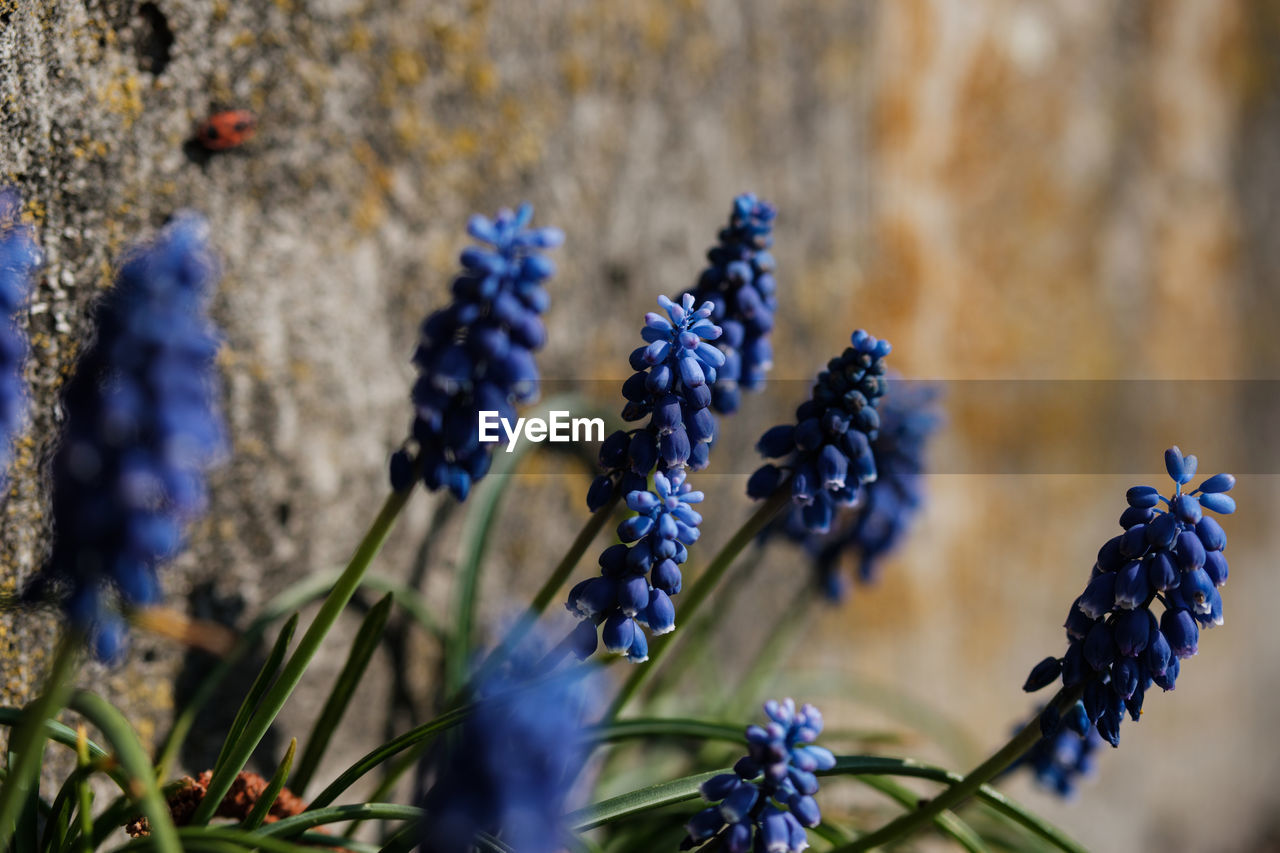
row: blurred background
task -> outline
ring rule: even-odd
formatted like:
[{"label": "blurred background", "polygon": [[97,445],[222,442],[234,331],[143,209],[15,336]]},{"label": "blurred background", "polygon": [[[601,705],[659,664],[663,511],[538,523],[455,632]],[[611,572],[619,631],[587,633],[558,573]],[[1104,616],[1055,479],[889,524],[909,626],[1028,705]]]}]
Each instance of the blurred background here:
[{"label": "blurred background", "polygon": [[[1153,695],[1070,805],[1013,780],[1009,789],[1095,849],[1229,851],[1280,849],[1274,704],[1280,696],[1280,640],[1268,608],[1280,596],[1276,379],[1280,377],[1280,241],[1274,239],[1280,184],[1280,4],[1270,0],[1094,3],[656,0],[630,4],[565,0],[515,3],[402,0],[9,0],[0,4],[0,180],[21,188],[47,259],[29,314],[33,345],[31,427],[11,471],[3,534],[4,581],[12,589],[38,565],[46,537],[41,465],[56,431],[56,392],[88,327],[89,308],[122,250],[186,206],[208,215],[225,270],[214,311],[225,331],[226,403],[235,456],[216,476],[214,507],[167,578],[174,608],[241,626],[270,597],[300,578],[341,565],[382,498],[387,456],[406,435],[418,320],[446,300],[467,215],[532,200],[538,223],[564,228],[542,374],[612,410],[645,310],[693,284],[735,194],[751,190],[776,203],[779,306],[771,387],[722,425],[723,441],[699,482],[709,490],[705,556],[750,512],[742,491],[760,431],[789,417],[812,376],[858,326],[893,341],[896,370],[942,384],[948,424],[933,447],[928,508],[876,587],[857,587],[845,605],[814,607],[784,669],[751,703],[785,692],[822,704],[831,726],[929,730],[897,748],[960,769],[1002,742],[1034,704],[1019,688],[1031,664],[1065,648],[1060,625],[1136,482],[1165,487],[1160,452],[1172,443],[1200,456],[1202,473],[1237,473],[1224,627],[1206,633],[1171,695]],[[511,482],[501,534],[490,543],[481,609],[495,620],[537,585],[585,518],[586,469],[539,449]],[[130,711],[143,737],[155,738],[209,660],[142,636],[125,668],[87,676]],[[724,666],[693,678],[699,684],[743,670],[794,587],[811,581],[795,551],[773,546],[716,635]],[[421,572],[429,608],[447,614],[458,520],[433,526],[448,498],[418,496],[376,570],[403,579]],[[28,697],[54,633],[54,620],[3,615],[3,704]],[[258,136],[236,150],[211,156],[189,140],[205,117],[231,107],[257,113]],[[381,702],[397,672],[427,693],[435,651],[419,637],[377,663],[367,691]],[[306,727],[346,651],[338,638],[289,718]],[[335,768],[405,722],[394,717],[350,725]],[[919,723],[917,705],[950,722]],[[425,538],[434,562],[413,567]],[[189,771],[210,756],[184,755]]]}]

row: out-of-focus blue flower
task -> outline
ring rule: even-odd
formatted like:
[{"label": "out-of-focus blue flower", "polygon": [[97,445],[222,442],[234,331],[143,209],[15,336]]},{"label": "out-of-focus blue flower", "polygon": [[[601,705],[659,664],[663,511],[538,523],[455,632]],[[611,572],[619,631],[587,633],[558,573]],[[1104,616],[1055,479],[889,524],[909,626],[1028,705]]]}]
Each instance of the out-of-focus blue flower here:
[{"label": "out-of-focus blue flower", "polygon": [[466,500],[472,485],[488,473],[493,449],[506,440],[501,434],[497,443],[479,442],[479,411],[493,411],[514,423],[516,404],[532,402],[538,395],[539,374],[532,354],[545,342],[545,330],[540,317],[550,302],[543,283],[555,273],[555,266],[542,252],[563,243],[563,233],[555,228],[528,229],[534,210],[526,203],[515,212],[503,210],[492,220],[476,215],[468,223],[468,234],[492,248],[471,246],[459,256],[463,270],[453,282],[453,304],[426,317],[413,360],[420,373],[411,393],[415,412],[412,436],[417,445],[417,458],[405,447],[391,458],[391,485],[399,491],[412,483],[415,463],[428,490],[448,488],[459,501]]},{"label": "out-of-focus blue flower", "polygon": [[[1102,737],[1117,747],[1120,727],[1126,709],[1135,721],[1140,715],[1146,690],[1153,683],[1167,691],[1173,689],[1180,670],[1180,661],[1197,653],[1199,629],[1223,624],[1222,600],[1218,589],[1227,581],[1226,537],[1221,526],[1203,510],[1227,515],[1235,511],[1235,501],[1226,494],[1236,483],[1231,474],[1216,474],[1188,493],[1182,491],[1196,473],[1196,456],[1184,456],[1176,446],[1165,452],[1166,467],[1175,484],[1174,495],[1166,497],[1150,486],[1130,487],[1126,496],[1129,506],[1119,518],[1124,532],[1105,543],[1099,551],[1087,586],[1072,606],[1065,624],[1069,646],[1063,658],[1046,658],[1035,666],[1023,689],[1033,692],[1061,677],[1065,686],[1083,685],[1083,707]],[[1158,599],[1164,608],[1158,621],[1151,607]]]},{"label": "out-of-focus blue flower", "polygon": [[220,339],[206,312],[209,293],[216,280],[216,265],[207,244],[207,225],[195,214],[181,214],[153,242],[127,257],[115,284],[97,310],[97,336],[80,359],[64,394],[66,421],[61,444],[52,463],[53,548],[30,592],[36,597],[59,596],[73,625],[90,632],[100,658],[113,659],[122,653],[126,635],[109,600],[114,594],[126,607],[157,603],[161,592],[156,569],[181,549],[184,525],[206,509],[206,468],[224,452],[224,431],[218,405],[219,383],[215,362]]},{"label": "out-of-focus blue flower", "polygon": [[1065,714],[1056,730],[1041,737],[1007,772],[1011,772],[1021,767],[1027,767],[1040,786],[1064,798],[1074,797],[1079,780],[1094,775],[1097,751],[1103,742],[1095,728],[1089,721],[1082,703],[1078,703]]},{"label": "out-of-focus blue flower", "polygon": [[20,428],[27,401],[26,387],[23,377],[23,366],[30,351],[27,336],[14,317],[24,305],[31,283],[31,277],[41,260],[34,238],[33,229],[20,223],[20,200],[15,190],[4,188],[0,190],[0,481],[9,459],[10,443]]},{"label": "out-of-focus blue flower", "polygon": [[753,474],[748,484],[748,494],[756,499],[768,497],[781,485],[785,470],[790,469],[790,487],[794,502],[801,507],[801,521],[805,529],[816,534],[829,532],[837,507],[853,505],[863,484],[876,480],[877,468],[871,445],[881,426],[877,405],[888,387],[884,358],[892,351],[889,343],[858,329],[842,355],[829,361],[826,370],[819,374],[810,399],[797,408],[795,425],[779,425],[765,432],[756,447],[765,458],[789,457],[783,466],[765,464]]},{"label": "out-of-focus blue flower", "polygon": [[754,725],[747,727],[748,754],[735,764],[733,773],[716,775],[702,785],[703,799],[715,804],[694,815],[686,825],[687,836],[680,849],[697,847],[717,839],[726,853],[750,853],[761,850],[770,853],[799,853],[808,847],[805,827],[817,826],[822,818],[814,796],[819,787],[816,772],[836,766],[833,753],[812,743],[823,730],[822,716],[814,706],[806,704],[798,710],[790,698],[780,702],[768,701],[763,708],[771,721],[764,727]]},{"label": "out-of-focus blue flower", "polygon": [[599,458],[606,473],[598,476],[588,492],[588,507],[594,512],[610,500],[616,489],[623,495],[646,488],[649,472],[686,467],[699,471],[708,464],[709,449],[717,434],[717,425],[709,407],[724,355],[710,342],[720,338],[721,330],[709,320],[712,304],[704,303],[695,309],[694,297],[686,293],[679,304],[661,295],[658,300],[666,316],[651,312],[646,314],[642,337],[647,343],[632,352],[629,363],[636,372],[623,384],[622,392],[627,401],[621,415],[627,422],[649,417],[649,423],[641,429],[615,431],[603,442]]},{"label": "out-of-focus blue flower", "polygon": [[[687,559],[687,547],[697,541],[702,517],[693,507],[705,498],[702,492],[692,490],[684,470],[655,471],[653,491],[638,489],[626,494],[626,504],[635,514],[620,523],[617,533],[623,543],[607,547],[600,557],[601,575],[578,583],[570,592],[566,607],[587,626],[603,625],[601,633],[606,649],[638,663],[648,659],[648,644],[643,628],[656,635],[675,630],[675,613],[671,597],[680,592],[682,579],[679,567]],[[594,628],[581,627],[575,634],[574,653],[583,660],[595,652],[598,642]]]},{"label": "out-of-focus blue flower", "polygon": [[901,383],[894,379],[894,392],[885,396],[879,406],[881,427],[870,445],[878,478],[865,484],[855,505],[839,511],[829,534],[814,534],[805,527],[802,507],[797,507],[766,529],[766,535],[779,531],[809,551],[820,588],[833,600],[843,600],[849,586],[841,569],[842,556],[848,552],[858,556],[857,580],[865,585],[877,580],[881,563],[907,536],[925,499],[925,452],[930,439],[942,424],[942,416],[937,406],[938,390],[935,386]]},{"label": "out-of-focus blue flower", "polygon": [[712,305],[711,319],[723,328],[723,335],[716,343],[726,357],[712,392],[714,409],[725,415],[738,410],[740,390],[760,390],[771,367],[773,355],[770,338],[776,309],[775,261],[769,250],[773,243],[772,230],[777,210],[770,204],[747,192],[735,198],[728,225],[719,232],[719,244],[707,251],[708,264],[691,293],[699,303],[709,301]]},{"label": "out-of-focus blue flower", "polygon": [[536,664],[540,641],[527,641],[504,670],[487,676],[477,687],[479,699],[473,712],[466,718],[454,743],[425,759],[422,769],[427,788],[423,803],[426,813],[420,850],[424,853],[471,853],[477,833],[490,834],[520,853],[553,853],[564,849],[569,795],[588,755],[582,732],[588,701],[599,692],[583,680],[584,669],[549,677],[538,674]]}]

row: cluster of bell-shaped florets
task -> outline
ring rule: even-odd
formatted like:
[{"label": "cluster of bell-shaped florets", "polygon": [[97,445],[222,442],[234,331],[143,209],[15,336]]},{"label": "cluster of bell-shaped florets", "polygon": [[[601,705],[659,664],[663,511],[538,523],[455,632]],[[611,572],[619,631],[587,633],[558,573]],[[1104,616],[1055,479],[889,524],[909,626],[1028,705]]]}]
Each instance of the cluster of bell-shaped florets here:
[{"label": "cluster of bell-shaped florets", "polygon": [[722,327],[723,335],[716,344],[726,356],[713,391],[713,406],[719,413],[730,414],[738,409],[741,390],[760,390],[772,365],[773,355],[770,338],[776,309],[775,261],[770,252],[776,208],[752,194],[748,193],[735,197],[728,225],[720,231],[718,244],[707,252],[709,266],[704,269],[691,293],[699,302],[708,301],[713,305],[712,320]]},{"label": "cluster of bell-shaped florets", "polygon": [[885,396],[878,407],[881,427],[870,444],[877,474],[876,479],[865,484],[860,497],[853,506],[840,510],[828,534],[811,533],[805,525],[802,507],[797,506],[770,528],[777,528],[810,554],[820,589],[833,601],[844,600],[849,584],[841,565],[845,554],[852,554],[857,560],[856,580],[864,585],[876,582],[884,559],[901,544],[909,532],[925,500],[926,448],[944,419],[937,405],[938,389],[933,385],[903,383],[893,378],[893,393]]},{"label": "cluster of bell-shaped florets", "polygon": [[391,485],[399,491],[412,483],[416,471],[428,489],[448,488],[459,501],[465,500],[473,484],[489,471],[492,450],[506,438],[499,434],[497,443],[480,442],[479,412],[497,412],[499,418],[515,421],[515,404],[532,402],[538,395],[539,374],[533,355],[545,342],[546,332],[540,317],[550,301],[543,283],[555,273],[555,266],[542,252],[563,243],[563,233],[555,228],[529,229],[533,208],[525,203],[515,212],[501,210],[493,220],[476,215],[468,223],[468,234],[490,247],[469,247],[460,254],[463,270],[452,283],[453,303],[425,318],[413,360],[420,373],[411,393],[415,414],[412,432],[417,454],[405,447],[392,456]]},{"label": "cluster of bell-shaped florets", "polygon": [[653,473],[654,490],[639,489],[628,492],[624,500],[634,514],[621,523],[616,531],[623,544],[608,546],[600,556],[601,575],[578,583],[569,594],[566,607],[581,620],[573,636],[573,651],[583,660],[597,650],[597,626],[604,625],[599,633],[606,650],[638,663],[648,659],[648,643],[643,628],[656,636],[675,630],[675,613],[671,597],[679,593],[683,581],[679,567],[687,558],[687,547],[697,541],[702,517],[693,507],[705,498],[702,492],[692,490],[683,468]]},{"label": "cluster of bell-shaped florets", "polygon": [[1040,786],[1064,798],[1070,798],[1075,794],[1079,781],[1092,775],[1095,769],[1096,753],[1103,742],[1089,719],[1082,703],[1076,702],[1060,719],[1059,725],[1049,734],[1045,734],[1014,764],[1010,766],[1009,773],[1020,767],[1027,767]]},{"label": "cluster of bell-shaped florets", "polygon": [[[1203,510],[1230,515],[1236,502],[1226,494],[1236,483],[1232,474],[1216,474],[1188,493],[1181,490],[1195,475],[1198,460],[1174,447],[1165,452],[1166,469],[1175,483],[1174,495],[1165,498],[1152,486],[1137,486],[1127,490],[1128,507],[1119,519],[1124,532],[1102,545],[1086,589],[1073,604],[1065,624],[1070,648],[1062,659],[1046,658],[1033,669],[1023,689],[1036,691],[1061,677],[1065,687],[1083,685],[1083,704],[1089,719],[1108,742],[1118,746],[1120,724],[1126,710],[1137,721],[1147,688],[1153,683],[1167,691],[1174,688],[1182,660],[1197,653],[1199,628],[1223,624],[1222,600],[1218,589],[1227,581],[1226,537],[1221,525]],[[1158,621],[1150,606],[1159,599],[1164,608]]]},{"label": "cluster of bell-shaped florets", "polygon": [[622,386],[627,401],[621,416],[630,423],[649,416],[648,424],[639,430],[613,432],[602,444],[600,460],[607,473],[598,476],[589,489],[587,501],[592,512],[606,504],[616,492],[624,495],[646,487],[649,472],[687,467],[698,471],[708,464],[710,446],[717,434],[717,424],[709,407],[720,368],[725,364],[725,355],[710,342],[721,337],[721,329],[709,320],[713,309],[709,302],[695,308],[694,296],[685,294],[679,304],[661,295],[658,301],[667,316],[652,312],[646,314],[642,337],[647,343],[632,352],[629,363],[635,372]]},{"label": "cluster of bell-shaped florets", "polygon": [[35,242],[32,228],[20,223],[20,200],[15,190],[0,188],[0,482],[3,478],[2,470],[8,463],[10,441],[20,428],[27,398],[23,376],[23,369],[29,350],[27,335],[16,321],[15,315],[24,305],[31,283],[31,276],[40,263],[40,253]]},{"label": "cluster of bell-shaped florets", "polygon": [[479,675],[473,710],[463,720],[456,737],[425,757],[419,771],[425,792],[421,804],[426,815],[420,823],[418,849],[424,853],[465,853],[484,848],[484,837],[500,837],[505,848],[530,853],[555,853],[564,849],[570,833],[564,817],[571,804],[576,781],[590,752],[584,735],[584,719],[602,686],[584,670],[565,672],[551,678],[539,671],[538,662],[545,644],[537,637],[525,642],[504,668]]},{"label": "cluster of bell-shaped florets", "polygon": [[97,337],[82,356],[64,392],[65,425],[62,442],[52,462],[52,513],[54,540],[50,556],[27,592],[32,599],[59,598],[72,624],[91,635],[97,655],[106,661],[120,656],[126,639],[124,622],[110,600],[113,594],[127,607],[154,604],[161,598],[157,569],[180,549],[184,525],[206,508],[206,467],[225,450],[215,358],[220,341],[207,313],[208,296],[216,279],[216,266],[207,245],[207,227],[200,217],[185,213],[164,229],[153,243],[129,257],[96,313]]},{"label": "cluster of bell-shaped florets", "polygon": [[819,709],[807,704],[798,709],[790,697],[781,702],[768,701],[763,708],[771,721],[764,728],[753,724],[747,728],[748,755],[738,761],[733,772],[714,776],[701,786],[702,796],[713,805],[695,814],[686,825],[687,836],[681,846],[682,851],[699,847],[737,853],[765,851],[772,853],[799,853],[809,847],[805,828],[819,825],[822,816],[814,796],[819,787],[816,772],[833,769],[836,760],[829,750],[812,744],[824,727]]},{"label": "cluster of bell-shaped florets", "polygon": [[765,432],[756,447],[765,458],[790,457],[783,467],[767,464],[758,469],[748,481],[748,494],[756,499],[771,496],[781,483],[786,469],[790,469],[790,489],[794,501],[801,509],[801,522],[806,530],[817,533],[829,532],[837,508],[854,504],[863,484],[876,480],[877,470],[871,445],[881,425],[877,405],[887,390],[885,357],[891,352],[890,344],[858,329],[842,355],[829,361],[826,370],[819,374],[810,399],[797,408],[795,425],[779,425]]}]

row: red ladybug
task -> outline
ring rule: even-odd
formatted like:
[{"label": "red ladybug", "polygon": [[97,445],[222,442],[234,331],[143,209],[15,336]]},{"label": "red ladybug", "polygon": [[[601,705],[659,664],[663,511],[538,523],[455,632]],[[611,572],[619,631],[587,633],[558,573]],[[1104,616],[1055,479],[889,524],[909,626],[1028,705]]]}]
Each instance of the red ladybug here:
[{"label": "red ladybug", "polygon": [[223,151],[238,147],[251,139],[256,130],[256,116],[249,110],[225,110],[212,115],[196,130],[195,141],[208,151]]}]

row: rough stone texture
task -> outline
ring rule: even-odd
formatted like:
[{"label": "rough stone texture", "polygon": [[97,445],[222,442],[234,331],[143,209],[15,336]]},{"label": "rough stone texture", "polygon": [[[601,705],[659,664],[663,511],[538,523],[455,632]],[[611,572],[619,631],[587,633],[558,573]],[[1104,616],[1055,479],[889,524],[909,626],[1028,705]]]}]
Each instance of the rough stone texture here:
[{"label": "rough stone texture", "polygon": [[[639,318],[656,296],[690,284],[732,194],[748,187],[779,203],[783,301],[778,336],[777,389],[726,426],[708,542],[719,542],[745,510],[740,489],[754,435],[793,405],[806,376],[858,324],[895,341],[895,365],[914,376],[950,379],[1273,378],[1277,364],[1276,217],[1280,8],[1262,0],[1040,4],[1010,0],[823,3],[709,0],[508,3],[372,0],[0,0],[0,179],[20,186],[49,261],[28,315],[33,341],[31,427],[10,473],[2,552],[10,588],[37,565],[46,535],[39,468],[56,426],[55,395],[118,253],[184,206],[209,216],[226,272],[214,309],[225,330],[226,399],[236,456],[216,478],[214,508],[166,579],[174,606],[241,619],[294,579],[341,564],[382,497],[385,457],[407,428],[408,362],[419,317],[443,300],[467,213],[527,199],[566,233],[543,375],[582,383],[610,407]],[[822,621],[809,662],[894,683],[946,707],[985,745],[1031,707],[1017,689],[1028,665],[1062,644],[1058,625],[1114,519],[1127,477],[980,475],[982,463],[939,478],[922,533],[880,586]],[[1275,553],[1276,480],[1264,469],[1239,487],[1244,513],[1230,525],[1234,578],[1227,591],[1228,626],[1204,637],[1205,658],[1189,661],[1176,696],[1152,696],[1142,725],[1126,725],[1124,749],[1102,757],[1102,776],[1060,820],[1097,849],[1255,849],[1270,832],[1277,766],[1269,726],[1280,661],[1266,606],[1280,591],[1264,554]],[[534,454],[492,551],[483,609],[491,616],[539,582],[543,566],[581,523],[584,478],[556,456]],[[956,405],[951,414],[947,459],[1028,453],[1066,437],[1105,443],[1094,412],[1074,401],[1028,410],[1009,405]],[[162,641],[141,638],[126,669],[86,676],[129,707],[144,739],[163,733],[183,657]],[[1211,461],[1260,444],[1232,428],[1233,391],[1219,410],[1185,400],[1186,418],[1131,427],[1150,451],[1123,471],[1157,471],[1159,449],[1176,441]],[[28,697],[53,633],[52,620],[4,615],[3,703]],[[207,158],[185,144],[199,120],[222,107],[252,107],[261,117],[260,135],[242,150]],[[379,569],[404,576],[437,501],[417,498]],[[327,654],[284,728],[300,735],[343,654]],[[447,561],[427,581],[430,606],[442,613],[450,600]],[[377,724],[353,725],[336,764],[365,750]],[[1049,471],[1075,470],[1050,450]],[[859,719],[856,702],[832,710]]]}]

